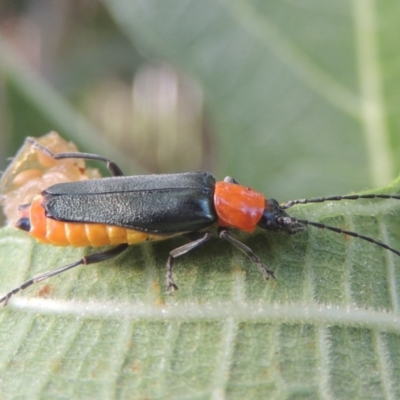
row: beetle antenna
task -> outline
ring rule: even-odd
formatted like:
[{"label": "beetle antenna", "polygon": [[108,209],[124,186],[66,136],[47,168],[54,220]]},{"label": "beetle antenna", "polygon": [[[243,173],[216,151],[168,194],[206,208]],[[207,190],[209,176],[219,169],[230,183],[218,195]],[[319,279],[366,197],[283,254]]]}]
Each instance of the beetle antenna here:
[{"label": "beetle antenna", "polygon": [[307,226],[313,226],[322,229],[326,229],[340,234],[347,235],[354,237],[359,238],[384,248],[400,256],[400,251],[397,250],[391,247],[386,244],[373,239],[370,237],[359,234],[355,232],[351,231],[344,230],[336,227],[326,225],[322,223],[314,222],[306,220],[298,220],[298,222]]},{"label": "beetle antenna", "polygon": [[400,195],[373,194],[369,194],[359,195],[355,194],[353,195],[335,196],[327,197],[323,197],[308,199],[304,199],[292,200],[285,203],[281,205],[281,209],[286,209],[298,204],[319,203],[329,201],[351,200],[368,199],[380,198],[383,199],[395,199],[400,200]]}]

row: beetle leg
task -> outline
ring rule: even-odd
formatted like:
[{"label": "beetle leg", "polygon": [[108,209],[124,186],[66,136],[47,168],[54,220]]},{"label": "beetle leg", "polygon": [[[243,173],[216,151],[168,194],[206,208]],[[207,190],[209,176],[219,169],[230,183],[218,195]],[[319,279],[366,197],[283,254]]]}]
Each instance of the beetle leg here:
[{"label": "beetle leg", "polygon": [[106,163],[108,169],[113,176],[124,176],[124,174],[121,170],[116,163],[104,157],[94,154],[77,152],[73,152],[57,153],[55,154],[32,138],[28,138],[27,141],[34,147],[39,150],[43,152],[50,157],[56,160],[72,158],[77,159],[86,159],[90,160],[99,161]]},{"label": "beetle leg", "polygon": [[128,244],[122,244],[110,249],[102,252],[96,253],[83,257],[79,260],[75,262],[54,270],[45,272],[37,275],[24,282],[18,287],[14,289],[8,293],[0,299],[0,303],[4,302],[4,306],[6,306],[10,298],[21,290],[25,289],[30,286],[37,282],[39,282],[73,268],[80,265],[87,265],[97,263],[114,257],[118,255],[124,251],[128,246]]},{"label": "beetle leg", "polygon": [[256,264],[262,274],[264,279],[267,280],[271,277],[275,278],[274,272],[272,270],[268,270],[257,255],[255,255],[251,248],[250,248],[238,240],[231,236],[226,228],[224,228],[219,230],[219,238],[226,240],[243,252],[249,257],[252,262]]},{"label": "beetle leg", "polygon": [[186,254],[210,240],[212,237],[212,232],[206,232],[203,237],[186,244],[171,251],[166,264],[167,268],[166,279],[167,277],[167,289],[170,295],[179,288],[175,283],[173,279],[173,272],[172,274],[174,259]]}]

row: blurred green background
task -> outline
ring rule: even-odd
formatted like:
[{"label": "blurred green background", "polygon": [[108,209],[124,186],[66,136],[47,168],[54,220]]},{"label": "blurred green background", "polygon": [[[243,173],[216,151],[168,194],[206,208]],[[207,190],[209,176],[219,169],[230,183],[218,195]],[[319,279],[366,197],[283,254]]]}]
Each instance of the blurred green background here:
[{"label": "blurred green background", "polygon": [[387,184],[397,175],[399,168],[399,76],[400,64],[395,14],[399,12],[400,5],[392,1],[321,2],[317,1],[154,1],[9,1],[3,0],[0,6],[0,170],[5,167],[26,136],[39,136],[53,129],[77,143],[83,151],[95,152],[117,160],[127,173],[187,171],[201,169],[211,170],[219,179],[229,175],[281,201],[301,197],[345,193]]}]

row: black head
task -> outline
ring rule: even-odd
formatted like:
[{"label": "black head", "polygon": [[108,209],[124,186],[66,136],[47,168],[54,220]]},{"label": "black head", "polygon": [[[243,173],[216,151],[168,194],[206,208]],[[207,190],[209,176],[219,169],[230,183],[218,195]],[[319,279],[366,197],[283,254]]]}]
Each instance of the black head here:
[{"label": "black head", "polygon": [[328,201],[354,200],[365,199],[393,199],[400,200],[400,195],[374,194],[359,195],[355,194],[353,195],[324,197],[309,199],[303,199],[293,200],[281,205],[274,199],[267,200],[262,218],[258,224],[261,228],[273,231],[285,231],[290,234],[294,234],[305,230],[307,226],[312,226],[321,229],[329,230],[333,232],[358,238],[372,243],[388,250],[400,256],[400,251],[393,248],[384,243],[367,236],[351,231],[346,230],[336,227],[326,225],[322,223],[305,220],[298,220],[288,215],[284,210],[296,205],[311,203],[320,203]]},{"label": "black head", "polygon": [[264,212],[258,224],[260,228],[272,231],[284,231],[290,234],[295,234],[304,231],[307,227],[301,223],[295,218],[289,216],[279,204],[276,200],[272,199],[267,199],[265,207]]}]

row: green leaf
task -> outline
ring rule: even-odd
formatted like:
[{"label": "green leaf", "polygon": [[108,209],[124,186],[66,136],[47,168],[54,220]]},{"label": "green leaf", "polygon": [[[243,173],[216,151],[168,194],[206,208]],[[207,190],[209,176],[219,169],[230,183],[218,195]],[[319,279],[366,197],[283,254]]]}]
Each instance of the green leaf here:
[{"label": "green leaf", "polygon": [[[174,274],[180,289],[173,297],[165,294],[165,262],[170,250],[184,243],[183,238],[134,246],[117,259],[91,266],[77,268],[19,293],[0,314],[0,323],[2,394],[46,398],[115,398],[137,397],[158,398],[250,398],[293,397],[316,398],[332,396],[338,398],[399,397],[400,391],[398,371],[400,367],[399,336],[400,332],[398,280],[400,257],[364,241],[310,227],[306,232],[292,236],[261,233],[242,238],[276,274],[277,279],[265,282],[257,269],[245,256],[221,240],[216,240],[177,261]],[[400,207],[395,200],[345,201],[294,207],[291,214],[358,232],[384,241],[400,250]],[[0,233],[0,291],[4,293],[36,273],[64,265],[81,257],[83,251],[36,244],[24,234],[5,227]],[[400,193],[400,180],[380,193]],[[26,381],[25,376],[36,377]]]},{"label": "green leaf", "polygon": [[[119,258],[88,267],[80,267],[20,292],[0,314],[0,396],[6,398],[205,398],[400,398],[399,257],[368,242],[313,228],[294,236],[260,233],[242,238],[276,274],[277,279],[264,283],[257,269],[244,255],[218,239],[177,261],[174,273],[180,289],[172,298],[164,290],[165,262],[170,250],[186,243],[184,238],[132,247]],[[156,60],[165,60],[191,74],[202,85],[213,130],[219,135],[213,144],[218,151],[218,164],[213,171],[220,177],[229,174],[279,200],[355,190],[388,182],[399,168],[399,113],[398,4],[388,1],[321,2],[255,1],[104,0],[121,29],[144,53]],[[398,202],[377,200],[297,206],[290,210],[293,215],[369,235],[400,250],[400,208]],[[83,254],[82,250],[39,245],[20,232],[7,227],[0,231],[0,293],[5,293],[32,275],[76,261]],[[93,129],[42,81],[10,60],[10,54],[0,42],[0,69],[57,125],[89,141],[95,152],[99,142],[84,133]],[[400,193],[398,181],[380,192]]]}]

